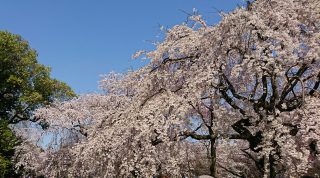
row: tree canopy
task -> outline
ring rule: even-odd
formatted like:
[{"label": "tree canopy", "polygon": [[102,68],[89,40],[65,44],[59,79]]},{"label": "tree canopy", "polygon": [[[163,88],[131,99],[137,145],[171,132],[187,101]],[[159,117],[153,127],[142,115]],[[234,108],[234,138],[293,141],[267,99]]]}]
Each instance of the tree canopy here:
[{"label": "tree canopy", "polygon": [[10,129],[8,127],[7,123],[3,121],[0,121],[0,177],[6,177],[13,173],[14,173],[13,167],[10,158],[11,160],[12,155],[14,155],[14,148],[17,144],[17,139]]},{"label": "tree canopy", "polygon": [[64,83],[50,77],[50,68],[38,63],[36,50],[31,49],[27,41],[23,40],[20,35],[15,35],[5,31],[1,31],[0,34],[0,105],[0,118],[5,119],[10,123],[14,123],[23,120],[29,120],[30,112],[31,111],[40,106],[52,102],[54,98],[64,98],[66,99],[75,96],[71,88]]},{"label": "tree canopy", "polygon": [[67,102],[55,102],[52,106],[38,109],[35,114],[39,121],[49,123],[48,131],[58,133],[61,149],[40,151],[27,142],[19,148],[20,152],[29,154],[19,154],[20,164],[40,175],[51,177],[148,177],[156,176],[187,177],[209,174],[214,177],[268,178],[299,177],[310,174],[314,175],[318,171],[319,159],[318,143],[320,139],[319,125],[320,113],[320,98],[319,94],[320,76],[320,5],[318,0],[256,0],[244,7],[240,7],[229,13],[222,13],[223,20],[217,25],[209,25],[197,14],[190,17],[190,21],[165,30],[165,39],[157,44],[155,50],[138,52],[138,56],[143,55],[151,61],[141,69],[123,74],[112,73],[104,76],[100,83],[105,93],[85,95]]},{"label": "tree canopy", "polygon": [[50,68],[47,67],[38,63],[37,58],[37,54],[35,50],[31,49],[27,41],[23,40],[21,36],[5,31],[0,31],[0,177],[14,176],[14,170],[11,159],[14,154],[14,148],[18,143],[18,139],[10,129],[9,124],[15,124],[23,120],[32,120],[32,111],[40,106],[44,106],[55,100],[53,99],[60,99],[64,100],[69,99],[75,96],[75,94],[67,84],[50,77]]}]

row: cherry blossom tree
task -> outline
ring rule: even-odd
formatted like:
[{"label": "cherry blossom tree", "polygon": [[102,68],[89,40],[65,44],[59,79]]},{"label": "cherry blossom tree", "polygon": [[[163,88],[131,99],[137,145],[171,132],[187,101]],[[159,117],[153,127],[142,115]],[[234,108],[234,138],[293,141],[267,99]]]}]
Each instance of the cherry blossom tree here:
[{"label": "cherry blossom tree", "polygon": [[[191,16],[192,23],[177,25],[165,31],[165,39],[156,45],[156,49],[152,51],[141,51],[135,56],[143,55],[151,61],[141,69],[123,74],[112,73],[104,76],[100,83],[105,94],[93,94],[82,96],[71,101],[57,102],[49,107],[39,109],[34,115],[37,121],[49,124],[48,131],[59,133],[69,131],[58,138],[63,137],[60,150],[52,152],[45,151],[46,156],[39,162],[43,174],[53,177],[61,176],[78,177],[148,177],[164,175],[172,177],[180,177],[197,175],[196,170],[199,161],[207,165],[198,167],[214,177],[263,177],[267,178],[286,177],[297,177],[307,174],[318,160],[318,152],[320,108],[319,88],[320,82],[320,3],[316,0],[257,0],[226,14],[222,13],[223,20],[218,25],[207,25],[200,15]],[[26,159],[21,159],[21,165],[26,164]],[[200,150],[199,156],[194,150]]]},{"label": "cherry blossom tree", "polygon": [[[301,128],[302,120],[295,122],[291,119],[292,113],[300,111],[297,115],[301,115],[313,105],[310,101],[317,102],[318,98],[316,95],[319,85],[319,3],[315,1],[261,1],[250,2],[247,8],[240,8],[229,14],[223,14],[223,21],[215,26],[209,26],[198,16],[190,17],[198,23],[192,27],[185,24],[176,26],[168,31],[165,41],[157,45],[157,50],[145,54],[152,59],[150,63],[151,72],[157,72],[162,76],[167,76],[171,82],[183,81],[190,93],[194,94],[196,98],[206,98],[209,94],[218,96],[214,99],[223,108],[229,112],[234,112],[237,118],[231,125],[235,134],[228,135],[230,139],[237,139],[246,140],[252,153],[258,156],[254,161],[258,169],[264,177],[270,177],[300,175],[307,171],[310,163],[309,158],[311,154],[315,154],[318,136],[298,136],[304,132],[310,133],[309,125]],[[299,119],[308,120],[306,115]],[[296,146],[304,143],[303,147]],[[316,122],[317,116],[312,118]],[[213,113],[222,113],[219,110]],[[284,157],[291,160],[285,161]],[[176,80],[172,79],[176,75]]]}]

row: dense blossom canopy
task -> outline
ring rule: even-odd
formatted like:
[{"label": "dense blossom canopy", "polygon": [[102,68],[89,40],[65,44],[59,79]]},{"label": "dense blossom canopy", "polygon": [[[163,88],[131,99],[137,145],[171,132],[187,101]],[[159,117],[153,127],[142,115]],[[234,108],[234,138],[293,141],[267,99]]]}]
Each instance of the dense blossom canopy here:
[{"label": "dense blossom canopy", "polygon": [[[198,14],[191,17],[193,24],[182,24],[166,30],[165,39],[157,45],[155,50],[148,52],[142,51],[137,54],[150,58],[150,63],[141,69],[123,74],[110,73],[101,80],[101,87],[106,93],[86,95],[70,101],[54,103],[51,107],[41,108],[35,114],[38,120],[49,124],[48,131],[62,133],[61,148],[57,151],[34,151],[26,156],[22,154],[20,164],[38,173],[53,177],[69,176],[75,177],[148,177],[166,175],[172,177],[182,177],[203,174],[209,174],[215,177],[295,177],[313,173],[318,157],[320,106],[319,90],[320,80],[320,2],[316,0],[255,0],[245,8],[241,7],[228,14],[222,14],[223,20],[218,25],[207,25]],[[30,150],[30,144],[21,147],[21,151]]]}]

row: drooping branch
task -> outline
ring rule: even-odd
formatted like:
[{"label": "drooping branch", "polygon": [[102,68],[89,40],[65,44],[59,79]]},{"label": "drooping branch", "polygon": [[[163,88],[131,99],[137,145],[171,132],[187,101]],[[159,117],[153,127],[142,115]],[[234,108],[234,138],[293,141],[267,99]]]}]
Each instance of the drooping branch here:
[{"label": "drooping branch", "polygon": [[152,68],[150,72],[150,73],[154,72],[162,66],[168,64],[166,63],[171,63],[176,62],[174,63],[180,62],[184,62],[186,60],[191,60],[199,57],[199,55],[194,55],[196,56],[189,56],[178,58],[169,58],[169,57],[162,60],[162,62],[158,65]]},{"label": "drooping branch", "polygon": [[260,160],[262,159],[256,159],[254,156],[244,149],[241,149],[241,150],[249,159],[253,160],[256,166],[261,173],[263,172],[263,167],[262,163],[264,163]]},{"label": "drooping branch", "polygon": [[240,178],[245,178],[245,176],[238,173],[237,172],[227,168],[218,163],[217,165],[224,170],[233,175]]},{"label": "drooping branch", "polygon": [[279,98],[278,88],[276,75],[274,75],[276,74],[272,75],[271,80],[272,91],[272,95],[270,101],[270,107],[269,109],[273,110],[273,113],[276,105],[277,105]]},{"label": "drooping branch", "polygon": [[299,81],[298,78],[301,78],[302,76],[308,68],[307,64],[303,64],[297,72],[295,76],[296,77],[291,78],[287,76],[289,78],[287,83],[283,89],[282,93],[280,97],[280,100],[279,104],[281,105],[290,92],[293,91],[293,90]]},{"label": "drooping branch", "polygon": [[240,108],[227,93],[227,90],[223,89],[221,89],[219,90],[222,95],[223,99],[231,106],[236,110],[240,110],[239,111],[242,115],[246,115],[246,111],[245,113],[244,109]]},{"label": "drooping branch", "polygon": [[254,99],[255,98],[257,89],[260,83],[259,83],[258,79],[258,75],[256,74],[255,73],[255,78],[256,78],[254,86],[252,91],[249,96],[250,99]]},{"label": "drooping branch", "polygon": [[312,89],[311,89],[309,93],[312,97],[313,96],[318,88],[319,88],[320,84],[320,71],[317,76],[317,80],[314,85]]},{"label": "drooping branch", "polygon": [[[291,98],[286,100],[287,99],[282,100],[277,106],[277,108],[281,111],[291,111],[300,107],[304,104],[305,100],[305,89],[303,80],[299,77],[295,76],[293,77],[291,77],[297,81],[296,86],[299,81],[301,84],[301,96],[297,96],[294,90],[294,86],[292,89],[292,92],[294,96],[294,97]],[[286,106],[284,109],[282,106],[282,104],[285,104]]]},{"label": "drooping branch", "polygon": [[268,84],[267,77],[268,76],[264,75],[262,77],[263,93],[259,100],[260,103],[265,103],[268,93]]},{"label": "drooping branch", "polygon": [[189,102],[189,104],[199,115],[203,123],[203,125],[204,123],[206,127],[210,127],[207,123],[204,118],[204,116],[200,110],[198,106],[197,108],[191,103],[193,102]]},{"label": "drooping branch", "polygon": [[234,87],[230,81],[229,80],[224,73],[221,73],[222,76],[224,80],[227,84],[228,85],[228,89],[232,94],[234,97],[240,100],[241,100],[254,101],[250,99],[237,93]]},{"label": "drooping branch", "polygon": [[183,134],[183,136],[188,137],[190,137],[196,140],[211,140],[209,139],[214,138],[213,136],[209,135],[203,135],[197,134],[194,132],[185,131]]},{"label": "drooping branch", "polygon": [[167,90],[163,88],[160,88],[159,90],[146,98],[145,97],[145,101],[144,99],[143,101],[140,105],[140,107],[143,107],[150,99],[163,92]]}]

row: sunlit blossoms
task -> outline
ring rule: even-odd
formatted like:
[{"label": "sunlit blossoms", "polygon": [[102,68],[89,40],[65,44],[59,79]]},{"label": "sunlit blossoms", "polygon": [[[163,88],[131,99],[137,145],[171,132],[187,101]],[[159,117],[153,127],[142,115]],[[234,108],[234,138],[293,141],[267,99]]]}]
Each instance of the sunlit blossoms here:
[{"label": "sunlit blossoms", "polygon": [[[35,174],[51,177],[143,177],[163,176],[174,177],[189,177],[207,174],[216,177],[262,177],[266,178],[299,177],[306,175],[316,176],[319,157],[318,143],[320,139],[320,100],[319,96],[320,72],[320,2],[316,0],[255,0],[245,8],[241,7],[227,14],[222,14],[222,21],[216,25],[209,25],[198,15],[190,17],[191,23],[177,25],[166,31],[164,40],[157,44],[154,51],[140,51],[134,57],[143,55],[150,60],[149,64],[136,71],[130,71],[125,74],[113,73],[103,76],[100,85],[104,93],[84,95],[69,101],[55,103],[47,107],[38,109],[35,113],[35,120],[47,127],[43,132],[51,133],[51,137],[59,140],[58,146],[51,149],[24,151],[30,149],[30,142],[20,149],[23,154],[18,156],[18,165],[24,165]],[[30,158],[30,154],[36,154],[37,158]]]}]

